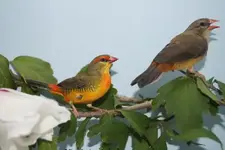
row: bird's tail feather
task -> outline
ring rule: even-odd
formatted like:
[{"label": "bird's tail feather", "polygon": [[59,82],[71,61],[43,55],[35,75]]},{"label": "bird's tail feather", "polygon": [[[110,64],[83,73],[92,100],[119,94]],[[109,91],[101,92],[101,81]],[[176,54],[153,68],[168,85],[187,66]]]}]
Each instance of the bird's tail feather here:
[{"label": "bird's tail feather", "polygon": [[25,79],[26,83],[32,87],[43,89],[48,89],[48,84],[43,82],[30,79],[26,79],[26,81]]},{"label": "bird's tail feather", "polygon": [[35,88],[48,90],[53,93],[61,93],[62,91],[62,89],[56,84],[49,84],[42,82],[30,79],[26,79],[26,81],[31,87],[35,87]]},{"label": "bird's tail feather", "polygon": [[52,93],[58,94],[62,94],[62,87],[61,89],[58,85],[54,84],[48,84],[48,87]]},{"label": "bird's tail feather", "polygon": [[162,72],[157,68],[158,67],[154,65],[150,65],[144,72],[137,77],[131,82],[131,86],[136,85],[134,84],[138,84],[139,88],[141,88],[147,85],[147,84],[151,84],[157,81],[158,81],[158,78],[159,80],[162,74]]}]

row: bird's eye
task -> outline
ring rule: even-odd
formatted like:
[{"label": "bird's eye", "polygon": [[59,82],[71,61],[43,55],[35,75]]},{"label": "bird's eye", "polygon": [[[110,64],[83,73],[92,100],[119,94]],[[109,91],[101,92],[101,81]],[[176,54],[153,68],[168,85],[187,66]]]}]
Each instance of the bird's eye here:
[{"label": "bird's eye", "polygon": [[108,61],[104,58],[102,58],[101,60],[102,62],[106,62]]},{"label": "bird's eye", "polygon": [[200,26],[206,26],[206,23],[202,22],[201,21]]}]

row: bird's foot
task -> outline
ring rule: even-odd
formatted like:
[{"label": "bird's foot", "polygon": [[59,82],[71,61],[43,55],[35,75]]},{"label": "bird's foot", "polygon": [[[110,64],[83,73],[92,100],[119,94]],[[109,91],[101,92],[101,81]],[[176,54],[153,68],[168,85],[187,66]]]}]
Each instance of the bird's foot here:
[{"label": "bird's foot", "polygon": [[96,107],[92,106],[92,104],[87,104],[87,107],[100,112],[103,113],[109,113],[109,111],[107,110]]},{"label": "bird's foot", "polygon": [[76,118],[80,117],[79,116],[79,113],[73,104],[71,104],[72,110],[73,113]]},{"label": "bird's foot", "polygon": [[193,76],[201,78],[201,79],[206,80],[205,76],[197,71],[194,71],[194,69],[187,69],[187,73],[193,75]]},{"label": "bird's foot", "polygon": [[206,80],[205,76],[202,74],[196,71],[195,76],[196,76],[203,79],[204,80]]}]

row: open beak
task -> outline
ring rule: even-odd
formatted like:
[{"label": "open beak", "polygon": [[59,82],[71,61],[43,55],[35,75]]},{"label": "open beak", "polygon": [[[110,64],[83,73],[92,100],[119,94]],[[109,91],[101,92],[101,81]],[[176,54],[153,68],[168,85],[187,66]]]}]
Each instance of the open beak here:
[{"label": "open beak", "polygon": [[118,58],[110,56],[112,57],[109,58],[109,62],[112,63],[118,60]]},{"label": "open beak", "polygon": [[211,19],[210,20],[210,27],[209,25],[208,30],[210,30],[210,31],[217,28],[221,28],[219,27],[221,26],[211,25],[212,24],[216,22],[219,22],[219,20]]}]

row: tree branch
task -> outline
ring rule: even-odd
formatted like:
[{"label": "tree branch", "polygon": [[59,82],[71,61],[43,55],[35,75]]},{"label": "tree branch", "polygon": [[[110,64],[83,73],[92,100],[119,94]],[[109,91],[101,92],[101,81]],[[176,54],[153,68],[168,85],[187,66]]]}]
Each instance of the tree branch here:
[{"label": "tree branch", "polygon": [[147,108],[151,108],[152,106],[152,100],[148,101],[146,101],[142,103],[133,105],[131,106],[124,107],[120,109],[115,109],[102,111],[88,112],[79,112],[79,117],[77,118],[86,117],[99,117],[107,113],[114,115],[118,115],[120,114],[119,111],[122,110],[138,110]]},{"label": "tree branch", "polygon": [[121,102],[126,102],[137,103],[141,103],[145,100],[139,100],[141,99],[126,97],[128,96],[117,95],[118,100]]},{"label": "tree branch", "polygon": [[[204,83],[205,83],[207,87],[215,91],[219,94],[222,94],[222,91],[214,86],[213,84],[209,84],[205,79],[202,79]],[[187,76],[189,76],[191,75],[182,70],[179,70],[180,72]]]},{"label": "tree branch", "polygon": [[[79,112],[79,118],[82,117],[99,117],[105,114],[105,113],[109,113],[114,115],[118,115],[120,114],[119,111],[122,110],[134,110],[147,109],[151,109],[152,105],[152,101],[151,98],[147,98],[151,101],[145,101],[148,99],[144,99],[140,94],[141,99],[133,98],[131,98],[126,96],[116,95],[117,99],[121,102],[133,103],[137,103],[131,106],[124,106],[123,108],[119,109],[107,110],[99,111],[83,112]],[[206,80],[203,80],[203,81],[207,87],[219,93],[219,94],[221,93],[220,89],[216,88],[213,84],[209,84]],[[17,75],[12,72],[11,73],[15,81],[16,82],[21,83],[21,80],[26,83],[25,79],[24,81],[21,75]],[[185,72],[186,71],[180,70],[178,70],[182,73],[187,76],[190,76],[190,74]],[[221,105],[225,105],[225,101],[220,101],[216,104]]]}]

